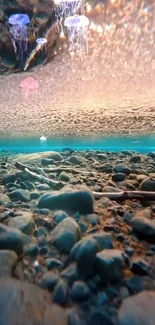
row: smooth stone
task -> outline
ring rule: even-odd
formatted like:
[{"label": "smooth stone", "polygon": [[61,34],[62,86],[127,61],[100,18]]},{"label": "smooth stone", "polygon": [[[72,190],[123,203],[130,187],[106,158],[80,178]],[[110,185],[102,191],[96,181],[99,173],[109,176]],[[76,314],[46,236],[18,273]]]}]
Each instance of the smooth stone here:
[{"label": "smooth stone", "polygon": [[26,185],[28,190],[34,190],[35,189],[35,185],[31,182],[29,180],[25,180],[25,182],[24,182]]},{"label": "smooth stone", "polygon": [[11,276],[12,274],[13,268],[14,268],[16,264],[18,259],[17,255],[14,251],[10,250],[0,250],[0,277],[3,276]]},{"label": "smooth stone", "polygon": [[148,274],[149,270],[149,264],[143,259],[139,257],[135,257],[132,261],[131,270],[134,274],[140,275],[144,275]]},{"label": "smooth stone", "polygon": [[39,184],[36,188],[38,189],[36,190],[42,191],[46,191],[51,190],[50,186],[47,184]]},{"label": "smooth stone", "polygon": [[74,302],[82,302],[88,300],[90,293],[90,291],[87,285],[82,281],[75,281],[71,289],[71,297]]},{"label": "smooth stone", "polygon": [[64,171],[60,173],[59,178],[60,181],[69,182],[70,180],[70,178],[68,174]]},{"label": "smooth stone", "polygon": [[53,294],[53,302],[63,307],[65,307],[67,305],[68,293],[68,287],[64,280],[59,280],[55,287]]},{"label": "smooth stone", "polygon": [[63,252],[67,254],[70,253],[70,252],[72,248],[77,242],[80,239],[81,233],[80,229],[76,221],[69,217],[67,218],[66,218],[57,225],[51,233],[52,238],[54,246],[55,246]]},{"label": "smooth stone", "polygon": [[42,208],[47,208],[50,210],[58,210],[62,209],[66,212],[74,213],[78,212],[81,214],[89,214],[94,213],[94,203],[93,198],[90,192],[86,188],[82,187],[80,188],[82,189],[73,189],[69,188],[67,191],[67,189],[63,189],[59,191],[51,193],[46,193],[41,196],[38,203],[38,207],[41,209]]},{"label": "smooth stone", "polygon": [[105,197],[101,198],[98,202],[98,205],[102,207],[107,208],[113,206],[113,204],[110,200],[109,198],[103,198]]},{"label": "smooth stone", "polygon": [[88,277],[94,275],[95,271],[95,259],[97,252],[99,252],[100,249],[98,244],[96,240],[95,239],[90,237],[91,238],[85,238],[80,241],[75,245],[71,251],[70,256],[71,259],[76,261],[77,265],[77,269],[79,276]]},{"label": "smooth stone", "polygon": [[60,278],[59,277],[57,274],[51,271],[47,271],[49,272],[46,272],[43,276],[41,280],[41,284],[40,284],[43,289],[45,289],[50,290],[50,291],[54,289]]},{"label": "smooth stone", "polygon": [[57,259],[55,258],[47,258],[45,263],[48,270],[51,270],[55,268],[58,269],[62,269],[63,267],[63,263]]},{"label": "smooth stone", "polygon": [[79,155],[80,156],[76,155],[74,156],[72,156],[69,158],[68,159],[69,162],[75,165],[79,165],[86,162],[86,159],[83,157]]},{"label": "smooth stone", "polygon": [[141,182],[140,187],[141,190],[146,191],[155,191],[155,179],[147,178],[145,180]]},{"label": "smooth stone", "polygon": [[24,237],[21,231],[14,228],[13,228],[0,224],[0,250],[12,250],[18,254],[16,255],[20,254],[19,255],[23,253],[24,239]]},{"label": "smooth stone", "polygon": [[116,249],[106,249],[96,255],[96,264],[98,271],[99,274],[102,280],[105,284],[112,283],[120,282],[123,278],[123,271],[124,263],[123,256],[122,252]]},{"label": "smooth stone", "polygon": [[117,173],[123,173],[127,175],[128,176],[129,176],[131,172],[130,168],[123,163],[116,165],[113,169],[114,172]]},{"label": "smooth stone", "polygon": [[46,152],[34,153],[18,155],[17,157],[13,159],[13,163],[19,162],[19,163],[27,165],[28,164],[35,164],[40,163],[43,158],[50,158],[56,161],[61,161],[63,158],[61,154],[57,152],[49,151]]},{"label": "smooth stone", "polygon": [[47,235],[47,231],[45,227],[42,226],[38,228],[36,234],[37,237],[46,237]]},{"label": "smooth stone", "polygon": [[13,191],[9,193],[8,194],[8,195],[11,201],[15,202],[18,201],[25,202],[29,202],[30,200],[30,195],[29,191],[20,189],[18,189]]},{"label": "smooth stone", "polygon": [[154,324],[155,316],[155,291],[149,292],[151,291],[143,291],[143,292],[128,298],[124,300],[119,310],[118,315],[118,325],[152,325]]},{"label": "smooth stone", "polygon": [[25,281],[18,281],[14,279],[2,278],[0,281],[0,324],[3,325],[36,325],[67,325],[67,315],[65,311],[58,306],[54,304],[52,306],[50,297],[46,291],[40,289],[37,285],[31,284]]},{"label": "smooth stone", "polygon": [[139,276],[137,275],[125,281],[125,284],[129,291],[132,295],[140,292],[141,291],[146,290],[150,290],[154,289],[153,284],[151,279],[145,276]]},{"label": "smooth stone", "polygon": [[14,183],[15,182],[17,177],[16,178],[16,174],[12,174],[8,172],[7,173],[3,175],[2,182],[2,184],[6,184],[12,182],[10,183]]},{"label": "smooth stone", "polygon": [[66,218],[70,217],[67,215],[68,214],[63,211],[59,210],[55,212],[52,217],[54,221],[58,224],[59,223]]},{"label": "smooth stone", "polygon": [[39,212],[41,215],[49,215],[50,214],[50,210],[45,208],[44,209],[40,209]]},{"label": "smooth stone", "polygon": [[126,222],[129,226],[131,224],[131,220],[132,220],[134,216],[132,212],[128,211],[124,211],[126,212],[123,214],[123,221]]},{"label": "smooth stone", "polygon": [[33,232],[35,228],[35,223],[34,221],[31,213],[27,213],[27,214],[19,216],[12,218],[9,219],[8,226],[12,227],[21,231],[22,232],[27,235],[31,235]]},{"label": "smooth stone", "polygon": [[100,232],[92,235],[93,237],[97,242],[101,250],[106,249],[112,249],[113,247],[112,234],[107,232]]},{"label": "smooth stone", "polygon": [[66,280],[69,285],[72,285],[73,282],[77,280],[78,280],[77,269],[76,264],[71,264],[61,272],[61,277],[65,280]]},{"label": "smooth stone", "polygon": [[0,205],[9,204],[13,203],[11,202],[9,196],[6,194],[0,194]]},{"label": "smooth stone", "polygon": [[146,239],[154,240],[155,242],[155,220],[150,220],[146,218],[142,217],[134,217],[131,221],[131,226],[132,224],[133,231],[143,238]]},{"label": "smooth stone", "polygon": [[113,182],[122,182],[124,179],[125,181],[126,175],[125,173],[115,173],[117,174],[113,174],[112,177],[111,176]]},{"label": "smooth stone", "polygon": [[141,156],[139,155],[133,155],[130,159],[130,163],[141,163]]},{"label": "smooth stone", "polygon": [[29,247],[28,246],[25,250],[25,254],[26,254],[32,257],[36,257],[38,254],[38,245],[36,244],[30,244]]},{"label": "smooth stone", "polygon": [[32,191],[34,192],[30,192],[30,200],[35,200],[39,199],[40,195],[41,194],[36,191]]},{"label": "smooth stone", "polygon": [[90,225],[95,226],[99,224],[100,219],[98,215],[96,214],[89,214],[88,216],[87,214],[86,220]]}]

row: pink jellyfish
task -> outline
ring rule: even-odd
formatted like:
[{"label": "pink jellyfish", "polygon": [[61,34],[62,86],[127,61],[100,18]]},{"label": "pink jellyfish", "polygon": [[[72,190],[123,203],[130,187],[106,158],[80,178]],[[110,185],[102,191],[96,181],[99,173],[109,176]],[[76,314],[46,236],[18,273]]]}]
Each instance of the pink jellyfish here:
[{"label": "pink jellyfish", "polygon": [[30,98],[31,99],[35,98],[39,87],[38,81],[32,77],[27,77],[20,83],[20,87],[22,88],[22,96],[26,99]]}]

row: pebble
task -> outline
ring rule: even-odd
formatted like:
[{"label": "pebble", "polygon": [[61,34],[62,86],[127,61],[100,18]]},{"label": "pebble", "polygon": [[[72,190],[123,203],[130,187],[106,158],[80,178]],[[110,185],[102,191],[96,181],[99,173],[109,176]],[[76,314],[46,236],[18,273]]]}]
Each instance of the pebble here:
[{"label": "pebble", "polygon": [[74,302],[81,302],[85,301],[89,298],[90,292],[90,291],[87,285],[82,281],[75,281],[71,289],[71,297]]},{"label": "pebble", "polygon": [[96,255],[96,264],[98,271],[99,274],[102,280],[105,284],[112,283],[120,282],[123,278],[123,268],[124,264],[122,252],[118,250],[114,249],[110,249],[108,250],[106,249]]},{"label": "pebble", "polygon": [[77,242],[80,239],[81,233],[80,229],[76,221],[69,217],[67,218],[66,218],[57,225],[51,233],[53,243],[58,249],[67,254],[70,253],[70,252],[72,248]]},{"label": "pebble", "polygon": [[0,277],[5,276],[11,276],[14,268],[17,262],[18,258],[17,254],[14,251],[10,250],[0,250]]},{"label": "pebble", "polygon": [[16,255],[20,254],[19,255],[23,253],[24,242],[24,238],[22,232],[19,230],[0,224],[0,249],[5,250],[12,250],[18,254]]},{"label": "pebble", "polygon": [[47,271],[49,272],[46,272],[43,276],[41,280],[41,284],[40,284],[43,289],[47,289],[51,291],[54,289],[59,280],[59,276],[55,273],[51,271]]},{"label": "pebble", "polygon": [[71,251],[70,256],[71,259],[76,261],[77,265],[77,269],[79,276],[81,276],[85,278],[87,278],[94,275],[95,273],[95,259],[96,255],[99,250],[99,246],[96,240],[95,239],[90,237],[90,238],[86,239],[88,238],[83,239],[76,244]]}]

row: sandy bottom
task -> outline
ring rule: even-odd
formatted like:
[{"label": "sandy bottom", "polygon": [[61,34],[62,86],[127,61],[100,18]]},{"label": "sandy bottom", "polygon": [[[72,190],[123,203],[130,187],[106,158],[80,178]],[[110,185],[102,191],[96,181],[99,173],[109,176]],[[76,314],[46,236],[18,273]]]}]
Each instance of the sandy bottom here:
[{"label": "sandy bottom", "polygon": [[[124,82],[116,80],[112,83],[110,76],[105,75],[102,64],[98,61],[98,66],[89,61],[89,56],[82,59],[73,59],[66,53],[60,53],[53,61],[45,66],[41,66],[30,72],[1,77],[0,80],[0,138],[19,137],[36,137],[44,135],[48,137],[100,136],[107,134],[140,134],[154,133],[155,127],[155,96],[154,85],[148,83],[144,85],[137,84],[136,79],[132,81],[124,77]],[[20,87],[20,82],[29,75],[37,79],[39,84],[39,90],[24,92]]]}]

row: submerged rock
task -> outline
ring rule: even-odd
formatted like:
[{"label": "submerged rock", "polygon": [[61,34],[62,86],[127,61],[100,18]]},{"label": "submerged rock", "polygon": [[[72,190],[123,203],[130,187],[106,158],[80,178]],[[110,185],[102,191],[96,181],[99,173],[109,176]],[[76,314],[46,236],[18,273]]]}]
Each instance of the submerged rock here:
[{"label": "submerged rock", "polygon": [[121,251],[114,249],[110,249],[108,250],[104,250],[96,255],[96,263],[98,271],[99,274],[102,280],[105,284],[112,283],[120,282],[122,280],[123,276],[123,268],[124,266],[123,255]]},{"label": "submerged rock", "polygon": [[0,249],[5,250],[12,250],[16,252],[18,254],[22,254],[23,250],[24,242],[24,237],[21,231],[10,227],[5,226],[1,224],[0,225]]},{"label": "submerged rock", "polygon": [[143,292],[138,294],[134,296],[128,298],[124,300],[119,310],[118,319],[118,325],[152,325],[154,324],[155,316],[155,307],[154,309],[155,303],[155,291],[152,292],[146,291]]},{"label": "submerged rock", "polygon": [[42,325],[67,325],[67,317],[64,310],[59,307],[55,305],[51,305],[50,298],[46,292],[33,285],[26,282],[18,281],[14,279],[4,278],[0,280],[0,324],[11,325],[35,325],[33,324]]},{"label": "submerged rock", "polygon": [[50,193],[46,193],[41,196],[38,203],[38,207],[41,208],[47,208],[51,210],[60,210],[60,209],[70,213],[74,213],[78,212],[81,214],[90,214],[94,212],[94,205],[93,198],[90,191],[88,189],[81,187],[81,189],[64,189],[56,192]]},{"label": "submerged rock", "polygon": [[80,239],[81,233],[80,229],[77,223],[72,218],[68,217],[69,218],[66,218],[58,224],[52,232],[51,235],[52,235],[53,243],[56,247],[66,253],[70,253],[70,252],[72,248],[77,242]]}]

